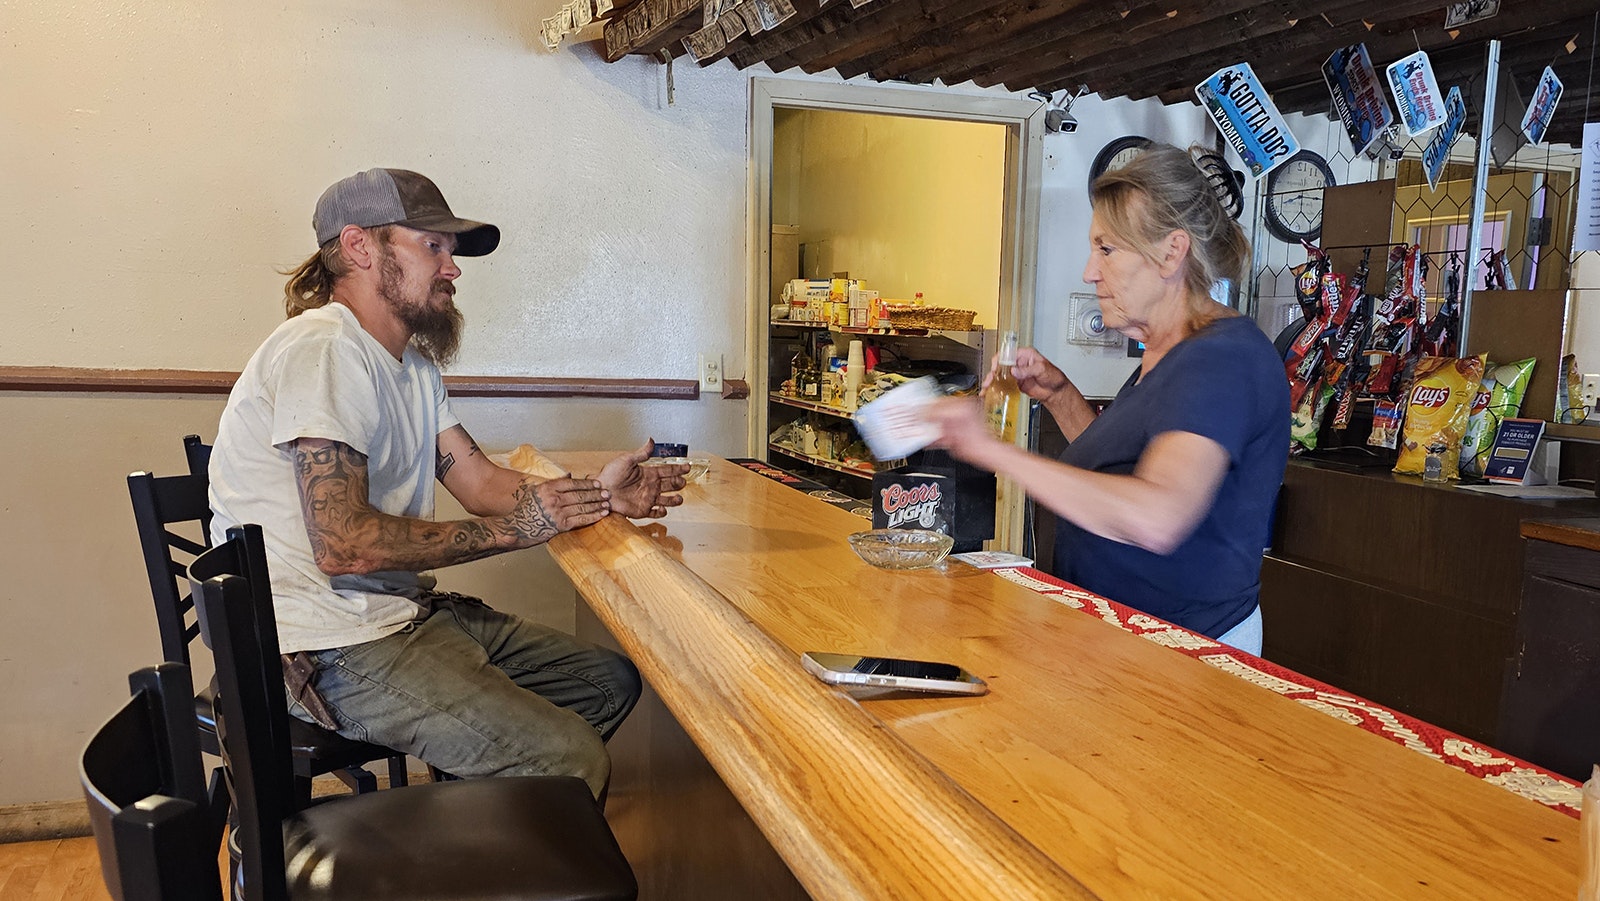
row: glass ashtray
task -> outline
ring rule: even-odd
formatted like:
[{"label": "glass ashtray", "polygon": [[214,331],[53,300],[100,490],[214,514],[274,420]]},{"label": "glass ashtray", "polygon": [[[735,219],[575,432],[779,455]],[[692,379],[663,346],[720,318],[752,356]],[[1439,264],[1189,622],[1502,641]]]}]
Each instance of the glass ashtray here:
[{"label": "glass ashtray", "polygon": [[706,458],[666,457],[657,457],[645,460],[639,465],[644,466],[689,465],[689,470],[685,477],[687,484],[701,480],[709,470],[710,460]]},{"label": "glass ashtray", "polygon": [[950,536],[929,530],[911,529],[879,529],[849,534],[848,540],[852,548],[861,559],[876,567],[895,570],[911,570],[931,567],[940,563],[952,549],[953,540]]}]

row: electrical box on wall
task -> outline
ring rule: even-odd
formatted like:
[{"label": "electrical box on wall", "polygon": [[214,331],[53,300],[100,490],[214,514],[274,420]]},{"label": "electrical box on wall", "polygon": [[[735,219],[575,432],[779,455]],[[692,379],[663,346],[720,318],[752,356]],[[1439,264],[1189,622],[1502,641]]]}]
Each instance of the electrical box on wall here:
[{"label": "electrical box on wall", "polygon": [[1076,345],[1116,347],[1123,341],[1119,334],[1105,326],[1096,295],[1087,293],[1072,293],[1069,308],[1069,319],[1066,330],[1068,342]]}]

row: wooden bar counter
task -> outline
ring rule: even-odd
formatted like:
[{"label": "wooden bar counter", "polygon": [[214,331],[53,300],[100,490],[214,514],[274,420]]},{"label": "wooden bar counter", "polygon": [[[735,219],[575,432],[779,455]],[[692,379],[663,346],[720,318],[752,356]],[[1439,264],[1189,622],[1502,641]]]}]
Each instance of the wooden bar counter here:
[{"label": "wooden bar counter", "polygon": [[[550,552],[805,890],[814,898],[1573,898],[1581,866],[1578,821],[1208,665],[1124,632],[994,575],[959,565],[902,574],[872,569],[853,555],[844,536],[865,526],[859,518],[720,459],[665,520],[640,528],[618,517],[551,541]],[[899,696],[858,700],[803,673],[797,657],[807,649],[957,662],[987,680],[992,692],[982,697]],[[671,799],[671,780],[651,782],[656,797],[629,797],[627,761],[619,758],[610,813]],[[648,898],[660,872],[691,863],[628,848]],[[574,472],[593,472],[610,454],[559,453],[556,462]],[[678,810],[687,829],[698,810]],[[613,743],[626,743],[632,720]]]}]

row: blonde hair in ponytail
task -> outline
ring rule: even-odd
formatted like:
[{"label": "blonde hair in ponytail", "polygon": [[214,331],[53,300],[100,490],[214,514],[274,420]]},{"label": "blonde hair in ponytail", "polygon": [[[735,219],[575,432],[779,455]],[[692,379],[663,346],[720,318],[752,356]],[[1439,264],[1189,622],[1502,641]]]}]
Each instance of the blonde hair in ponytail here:
[{"label": "blonde hair in ponytail", "polygon": [[297,267],[282,272],[290,277],[284,290],[286,318],[292,318],[308,310],[322,307],[331,301],[334,284],[348,270],[337,239],[329,241]]},{"label": "blonde hair in ponytail", "polygon": [[1161,261],[1159,246],[1173,230],[1183,230],[1191,240],[1183,271],[1189,306],[1188,326],[1191,332],[1218,318],[1238,314],[1212,301],[1210,292],[1216,281],[1226,278],[1237,284],[1242,280],[1251,252],[1242,227],[1226,213],[1204,173],[1194,163],[1191,153],[1171,145],[1153,144],[1123,168],[1106,172],[1091,187],[1091,203],[1106,228],[1136,251],[1158,265]]},{"label": "blonde hair in ponytail", "polygon": [[[284,293],[286,318],[292,318],[308,310],[321,308],[331,301],[333,289],[340,278],[349,272],[349,264],[343,254],[339,238],[335,237],[322,245],[319,250],[293,269],[279,271],[289,277]],[[379,246],[388,247],[392,226],[384,225],[367,229]]]}]

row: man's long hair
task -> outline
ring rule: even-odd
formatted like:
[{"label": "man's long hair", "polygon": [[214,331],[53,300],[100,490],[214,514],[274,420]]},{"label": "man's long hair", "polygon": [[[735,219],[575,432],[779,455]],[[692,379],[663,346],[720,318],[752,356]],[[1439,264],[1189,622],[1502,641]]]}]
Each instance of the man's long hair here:
[{"label": "man's long hair", "polygon": [[[289,277],[285,287],[285,306],[286,318],[292,318],[306,311],[323,307],[332,300],[332,293],[336,282],[349,271],[349,263],[344,257],[339,239],[335,237],[327,242],[297,267],[281,272]],[[392,226],[377,226],[367,230],[380,245],[387,247]]]}]

